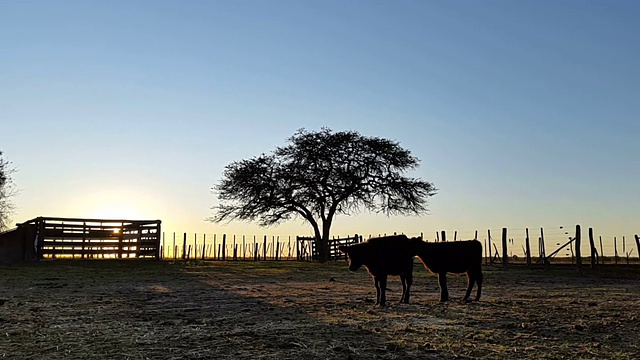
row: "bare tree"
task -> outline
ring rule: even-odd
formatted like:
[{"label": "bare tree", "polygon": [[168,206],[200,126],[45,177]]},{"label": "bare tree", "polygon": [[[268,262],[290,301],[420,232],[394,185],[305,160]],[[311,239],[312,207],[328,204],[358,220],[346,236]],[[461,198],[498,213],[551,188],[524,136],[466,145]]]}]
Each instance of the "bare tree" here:
[{"label": "bare tree", "polygon": [[208,220],[215,222],[236,220],[257,221],[261,227],[273,225],[298,217],[305,220],[312,226],[321,262],[328,260],[330,231],[335,215],[340,214],[349,215],[357,213],[362,209],[388,215],[416,215],[427,212],[427,199],[436,194],[436,189],[432,183],[418,179],[404,176],[405,171],[416,169],[420,161],[397,142],[377,137],[366,137],[355,131],[334,132],[326,127],[316,132],[301,129],[288,139],[288,144],[278,148],[271,154],[234,162],[226,166],[222,180],[212,188],[218,195],[219,204],[213,207],[214,215]]},{"label": "bare tree", "polygon": [[0,232],[9,228],[10,218],[14,210],[14,206],[11,198],[15,195],[15,190],[12,175],[15,171],[10,162],[4,159],[2,151],[0,151]]}]

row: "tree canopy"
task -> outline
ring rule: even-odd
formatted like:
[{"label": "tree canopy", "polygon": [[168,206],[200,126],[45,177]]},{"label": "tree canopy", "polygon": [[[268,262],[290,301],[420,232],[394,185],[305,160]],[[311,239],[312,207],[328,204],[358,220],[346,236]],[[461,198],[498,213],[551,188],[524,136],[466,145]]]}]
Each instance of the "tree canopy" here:
[{"label": "tree canopy", "polygon": [[417,168],[419,161],[410,151],[401,147],[398,142],[378,137],[366,137],[355,131],[335,132],[325,127],[318,131],[299,130],[290,138],[285,146],[277,147],[272,153],[234,162],[226,166],[222,180],[212,188],[218,195],[219,203],[212,208],[214,215],[210,220],[216,222],[236,220],[255,221],[262,226],[274,225],[297,217],[306,220],[312,226],[320,251],[320,260],[326,260],[331,225],[336,214],[351,215],[363,210],[390,215],[415,215],[427,212],[427,200],[437,192],[432,183],[404,175],[408,171]]}]

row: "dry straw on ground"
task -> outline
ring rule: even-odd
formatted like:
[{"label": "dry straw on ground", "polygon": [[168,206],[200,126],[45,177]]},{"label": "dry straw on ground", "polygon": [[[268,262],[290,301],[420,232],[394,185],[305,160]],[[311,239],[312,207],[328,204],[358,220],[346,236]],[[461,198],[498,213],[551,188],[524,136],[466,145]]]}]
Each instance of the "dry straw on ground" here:
[{"label": "dry straw on ground", "polygon": [[344,262],[326,265],[294,262],[212,262],[180,263],[145,261],[52,261],[29,266],[0,267],[0,357],[15,359],[405,359],[410,358],[431,359],[640,359],[640,268],[621,267],[579,274],[572,270],[538,270],[486,268],[483,299],[478,303],[460,302],[465,288],[464,277],[450,276],[451,303],[439,304],[436,278],[417,265],[411,305],[399,304],[400,284],[397,278],[390,278],[389,307],[382,309],[373,306],[374,289],[369,276],[364,271],[349,273]]}]

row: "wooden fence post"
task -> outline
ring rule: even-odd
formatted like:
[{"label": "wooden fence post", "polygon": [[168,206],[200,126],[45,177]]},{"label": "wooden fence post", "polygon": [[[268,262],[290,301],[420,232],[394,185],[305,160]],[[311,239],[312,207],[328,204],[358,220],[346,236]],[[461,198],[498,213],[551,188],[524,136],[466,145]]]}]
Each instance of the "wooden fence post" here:
[{"label": "wooden fence post", "polygon": [[83,230],[82,247],[82,251],[81,258],[84,259],[85,257],[85,252],[86,236],[87,232],[86,227],[86,222],[83,222]]},{"label": "wooden fence post", "polygon": [[546,269],[548,265],[549,265],[547,261],[546,254],[546,249],[544,235],[544,231],[542,227],[540,229],[540,245],[539,243],[541,253],[542,255],[543,263],[545,266]]},{"label": "wooden fence post", "polygon": [[589,238],[591,251],[591,268],[594,268],[596,264],[596,252],[597,252],[594,241],[593,234],[593,228],[590,227],[588,231]]},{"label": "wooden fence post", "polygon": [[639,261],[640,263],[640,236],[636,234],[635,236],[635,240],[637,248],[638,255]]},{"label": "wooden fence post", "polygon": [[633,236],[636,240],[636,248],[638,251],[638,262],[640,262],[640,236],[638,236],[637,234]]},{"label": "wooden fence post", "polygon": [[489,259],[488,257],[489,264],[493,264],[493,251],[491,245],[491,236],[490,229],[487,230],[488,235],[487,240],[488,244],[487,248],[488,246]]},{"label": "wooden fence post", "polygon": [[236,240],[236,236],[234,233],[233,240],[233,260],[236,261],[237,259],[237,247]]},{"label": "wooden fence post", "polygon": [[253,251],[253,255],[254,261],[257,261],[257,242],[256,235],[254,235],[253,238],[253,243],[252,247]]},{"label": "wooden fence post", "polygon": [[441,241],[446,242],[446,233],[443,229],[443,231],[441,231]]},{"label": "wooden fence post", "polygon": [[245,235],[243,235],[242,242],[242,246],[243,260],[246,260],[246,248],[245,244],[246,238],[245,240]]},{"label": "wooden fence post", "polygon": [[175,260],[177,255],[176,254],[176,234],[177,233],[173,232],[173,242],[172,246],[173,258]]},{"label": "wooden fence post", "polygon": [[614,235],[614,260],[616,265],[618,262],[618,256],[617,243],[617,239]]},{"label": "wooden fence post", "polygon": [[272,261],[274,257],[275,243],[275,237],[273,234],[272,236],[271,249],[272,259]]},{"label": "wooden fence post", "polygon": [[218,253],[219,244],[217,240],[217,234],[214,233],[212,236],[213,236],[211,247],[211,251],[212,255],[211,254],[211,259],[215,261],[215,260],[219,260]]},{"label": "wooden fence post", "polygon": [[258,252],[258,243],[254,241],[253,244],[253,261],[257,261],[260,260],[260,255]]},{"label": "wooden fence post", "polygon": [[502,240],[503,260],[503,267],[506,269],[508,266],[508,260],[507,241],[507,228],[503,228],[502,231]]},{"label": "wooden fence post", "polygon": [[266,261],[267,257],[267,235],[264,235],[263,244],[263,261]]},{"label": "wooden fence post", "polygon": [[[122,232],[121,232],[119,233],[118,234],[118,258],[122,258],[123,250],[123,239]],[[75,254],[74,255],[75,257]]]},{"label": "wooden fence post", "polygon": [[581,248],[581,227],[580,225],[576,225],[575,243],[576,261],[576,266],[578,271],[582,271],[582,267]]},{"label": "wooden fence post", "polygon": [[525,238],[526,244],[526,261],[527,267],[530,267],[531,265],[531,261],[530,246],[529,231],[527,227],[526,229],[526,240]]},{"label": "wooden fence post", "polygon": [[224,260],[226,259],[226,234],[223,234],[222,244],[221,249],[221,259]]},{"label": "wooden fence post", "polygon": [[187,243],[187,234],[185,231],[183,238],[183,247],[182,258],[183,260],[186,259]]},{"label": "wooden fence post", "polygon": [[205,260],[206,252],[206,233],[204,233],[203,235],[203,239],[202,256],[202,260]]},{"label": "wooden fence post", "polygon": [[198,255],[197,250],[198,252],[197,239],[197,233],[194,233],[194,244],[193,248],[194,250],[194,254],[193,258],[196,259],[197,259]]}]

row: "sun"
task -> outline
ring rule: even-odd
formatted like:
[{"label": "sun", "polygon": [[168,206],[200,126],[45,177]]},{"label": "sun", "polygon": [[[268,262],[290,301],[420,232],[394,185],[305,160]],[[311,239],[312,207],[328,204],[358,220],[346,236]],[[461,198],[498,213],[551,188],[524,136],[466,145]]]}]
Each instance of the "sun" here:
[{"label": "sun", "polygon": [[112,188],[97,190],[95,189],[90,189],[80,192],[70,201],[66,205],[65,212],[69,217],[86,218],[108,220],[143,220],[152,217],[157,217],[158,207],[154,201],[154,197],[143,190],[123,188]]},{"label": "sun", "polygon": [[134,206],[130,204],[122,203],[110,203],[104,204],[96,204],[94,209],[90,211],[90,216],[94,218],[105,219],[143,219],[142,213],[139,209]]},{"label": "sun", "polygon": [[131,198],[111,196],[102,196],[91,200],[84,204],[83,216],[85,216],[96,219],[115,220],[136,220],[143,219],[145,213],[142,209],[145,202]]}]

